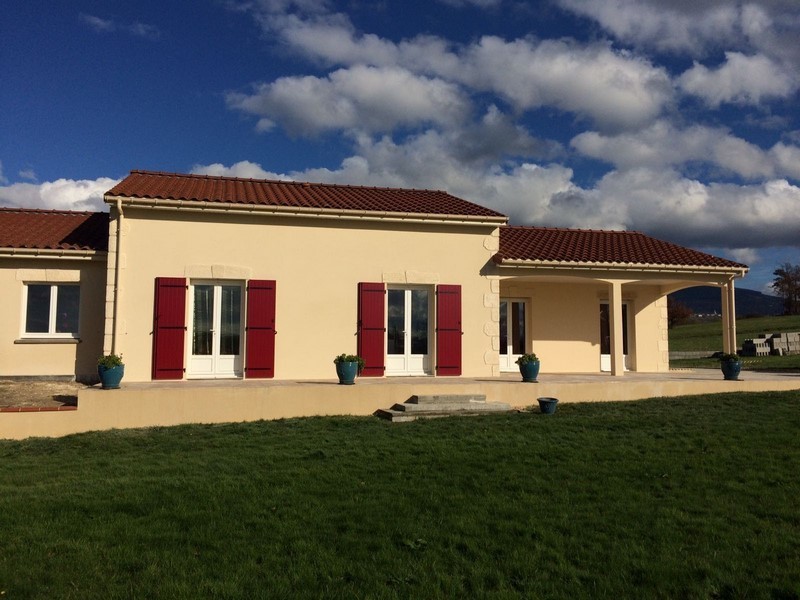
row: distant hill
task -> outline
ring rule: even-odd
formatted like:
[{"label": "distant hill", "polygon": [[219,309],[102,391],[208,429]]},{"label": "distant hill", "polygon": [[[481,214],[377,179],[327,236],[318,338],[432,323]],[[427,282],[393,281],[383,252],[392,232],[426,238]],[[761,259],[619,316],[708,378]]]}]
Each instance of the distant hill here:
[{"label": "distant hill", "polygon": [[[783,302],[780,298],[752,290],[740,288],[735,288],[736,317],[741,317],[758,315],[763,316],[781,315],[783,311]],[[670,296],[686,305],[697,315],[721,314],[721,293],[719,288],[704,286],[689,288],[670,294]]]}]

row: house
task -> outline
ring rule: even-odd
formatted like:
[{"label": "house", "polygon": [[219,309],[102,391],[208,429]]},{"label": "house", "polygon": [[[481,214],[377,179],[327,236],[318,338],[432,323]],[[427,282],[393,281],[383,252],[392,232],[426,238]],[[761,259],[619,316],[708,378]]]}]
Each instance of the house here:
[{"label": "house", "polygon": [[97,378],[96,366],[98,355],[102,352],[107,264],[108,213],[31,210],[0,208],[0,316],[0,377],[37,377],[74,378],[91,381]]},{"label": "house", "polygon": [[124,354],[127,381],[245,378],[306,379],[332,378],[334,355],[356,352],[367,360],[363,376],[491,377],[516,369],[515,360],[520,353],[537,352],[547,372],[584,373],[664,372],[668,370],[666,294],[685,287],[710,284],[722,290],[725,350],[735,348],[734,280],[747,272],[746,266],[634,232],[580,230],[509,226],[505,215],[440,191],[380,188],[135,171],[104,195],[111,214],[0,209],[0,280],[6,307],[0,322],[0,376],[92,375],[93,358],[105,351]]}]

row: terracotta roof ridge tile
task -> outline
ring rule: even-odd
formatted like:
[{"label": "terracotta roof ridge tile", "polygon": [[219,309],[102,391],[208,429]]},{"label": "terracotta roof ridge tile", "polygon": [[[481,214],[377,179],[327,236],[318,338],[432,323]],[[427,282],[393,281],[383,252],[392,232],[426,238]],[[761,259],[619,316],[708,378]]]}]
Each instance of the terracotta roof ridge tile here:
[{"label": "terracotta roof ridge tile", "polygon": [[250,178],[228,175],[217,175],[144,170],[140,169],[134,169],[130,171],[131,175],[137,174],[141,175],[198,179],[233,181],[259,183],[279,184],[306,187],[325,187],[383,191],[405,191],[450,194],[446,190],[436,189],[407,187],[375,186],[342,183],[320,182],[304,181],[292,179]]},{"label": "terracotta roof ridge tile", "polygon": [[89,216],[95,214],[100,214],[108,212],[106,211],[79,211],[64,209],[41,209],[18,207],[0,207],[0,212],[28,213],[35,214],[44,214],[72,216]]},{"label": "terracotta roof ridge tile", "polygon": [[512,229],[536,231],[574,232],[583,233],[623,234],[647,235],[642,232],[637,230],[619,229],[600,229],[588,228],[562,227],[540,226],[512,225],[503,225],[502,228],[507,229]]}]

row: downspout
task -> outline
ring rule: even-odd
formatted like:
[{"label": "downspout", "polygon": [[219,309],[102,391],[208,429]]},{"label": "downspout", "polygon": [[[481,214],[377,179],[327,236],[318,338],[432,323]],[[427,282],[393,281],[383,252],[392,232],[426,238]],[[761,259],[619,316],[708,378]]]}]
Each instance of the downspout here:
[{"label": "downspout", "polygon": [[122,209],[121,198],[116,198],[116,208],[118,213],[117,220],[115,265],[114,281],[113,300],[114,307],[113,312],[112,339],[111,344],[111,353],[117,354],[117,343],[119,335],[119,312],[120,290],[120,272],[122,249],[122,235],[124,215]]}]

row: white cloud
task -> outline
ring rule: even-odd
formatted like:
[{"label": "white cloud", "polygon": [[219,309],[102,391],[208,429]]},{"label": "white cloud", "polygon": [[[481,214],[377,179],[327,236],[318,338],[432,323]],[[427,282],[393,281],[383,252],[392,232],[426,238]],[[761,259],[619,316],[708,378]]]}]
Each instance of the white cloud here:
[{"label": "white cloud", "polygon": [[[656,118],[671,101],[673,96],[672,84],[665,69],[656,67],[645,59],[600,43],[583,45],[571,41],[520,39],[509,41],[487,35],[471,45],[457,47],[435,36],[421,36],[396,43],[372,34],[358,34],[346,16],[337,14],[304,19],[294,15],[271,17],[262,21],[272,35],[277,35],[290,47],[307,58],[327,64],[363,69],[365,65],[380,68],[372,72],[379,74],[399,69],[422,76],[426,75],[451,84],[458,84],[473,92],[495,93],[521,112],[549,105],[590,119],[601,129],[635,128]],[[273,95],[279,87],[315,83],[320,79],[292,78],[262,85],[261,91]],[[326,91],[330,94],[347,95],[345,90],[329,86]],[[302,130],[304,125],[291,118],[292,128]],[[341,114],[326,114],[334,122],[341,121]],[[261,128],[269,128],[275,124],[275,119],[270,118]],[[398,91],[407,96],[417,93],[415,89]],[[308,114],[306,120],[316,121],[314,114]],[[350,108],[345,97],[345,109]]]},{"label": "white cloud", "polygon": [[35,182],[38,180],[37,176],[34,170],[29,168],[30,169],[19,170],[18,175],[20,178]]},{"label": "white cloud", "polygon": [[761,256],[759,250],[751,248],[733,248],[735,249],[726,250],[733,260],[744,264],[751,265],[759,263],[761,259]]},{"label": "white cloud", "polygon": [[572,138],[571,145],[581,154],[609,163],[622,170],[644,167],[658,169],[669,167],[679,168],[689,163],[701,163],[713,166],[747,179],[764,179],[783,177],[800,180],[800,148],[779,142],[767,150],[733,135],[726,129],[695,125],[680,129],[665,121],[658,121],[644,130],[616,135],[606,135],[591,131],[582,133]]},{"label": "white cloud", "polygon": [[710,106],[716,108],[722,103],[758,105],[765,98],[787,98],[797,89],[797,78],[770,59],[762,55],[747,56],[738,52],[725,52],[726,62],[716,69],[710,69],[696,62],[693,67],[682,74],[677,80],[680,87],[686,92],[700,97]]},{"label": "white cloud", "polygon": [[244,160],[227,167],[220,163],[216,163],[208,165],[194,165],[190,173],[217,176],[222,176],[244,178],[276,180],[291,180],[285,175],[264,170],[259,164]]},{"label": "white cloud", "polygon": [[4,176],[3,172],[3,168],[2,161],[0,161],[0,185],[8,183],[8,179]]},{"label": "white cloud", "polygon": [[508,42],[496,37],[486,36],[465,51],[461,64],[451,76],[479,90],[492,91],[504,97],[521,111],[546,106],[552,106],[590,118],[600,127],[613,129],[638,127],[656,118],[672,98],[672,87],[666,71],[628,53],[616,51],[603,43],[584,46],[572,42],[551,40],[540,41],[520,40]]},{"label": "white cloud", "polygon": [[590,193],[604,210],[610,206],[621,216],[626,228],[642,230],[666,239],[693,246],[712,246],[734,248],[757,248],[778,245],[797,245],[800,228],[800,189],[785,180],[771,180],[763,183],[741,186],[732,184],[704,183],[683,177],[676,172],[667,170],[634,169],[622,172],[614,171],[606,175]]},{"label": "white cloud", "polygon": [[14,207],[42,209],[75,210],[85,210],[100,211],[106,208],[103,202],[103,194],[117,184],[119,180],[103,177],[94,180],[82,180],[60,179],[55,181],[38,184],[28,183],[16,183],[5,186],[0,186],[0,205]]},{"label": "white cloud", "polygon": [[389,131],[396,127],[415,126],[424,123],[451,125],[464,119],[469,111],[469,102],[456,85],[439,80],[415,75],[404,69],[356,66],[349,69],[340,69],[323,78],[311,76],[281,78],[272,83],[258,85],[254,94],[228,94],[228,103],[232,107],[260,117],[259,129],[269,130],[277,120],[291,133],[309,135],[336,129],[376,132]]},{"label": "white cloud", "polygon": [[112,19],[104,19],[98,16],[81,13],[79,16],[81,20],[97,33],[108,33],[116,31],[124,31],[134,36],[149,39],[156,39],[160,37],[161,33],[159,29],[155,26],[139,22],[138,21],[131,24],[121,24]]},{"label": "white cloud", "polygon": [[779,142],[770,149],[770,155],[777,165],[782,173],[789,177],[800,180],[800,147],[787,145]]},{"label": "white cloud", "polygon": [[780,148],[767,152],[741,138],[732,135],[725,129],[696,125],[680,130],[665,121],[660,121],[643,130],[611,136],[595,132],[584,132],[573,138],[571,145],[584,155],[608,162],[621,169],[628,169],[640,167],[657,168],[680,166],[690,162],[701,162],[721,168],[747,179],[769,178],[777,175],[796,176],[797,167],[793,160],[799,150],[794,147],[779,144]]},{"label": "white cloud", "polygon": [[111,20],[103,19],[99,17],[81,13],[79,18],[83,21],[96,32],[110,32],[116,29],[115,23]]},{"label": "white cloud", "polygon": [[675,2],[660,0],[557,0],[561,6],[578,14],[594,19],[605,29],[619,39],[627,42],[664,51],[684,51],[699,52],[710,44],[736,39],[742,15],[737,4],[723,0],[706,0],[702,2]]}]

